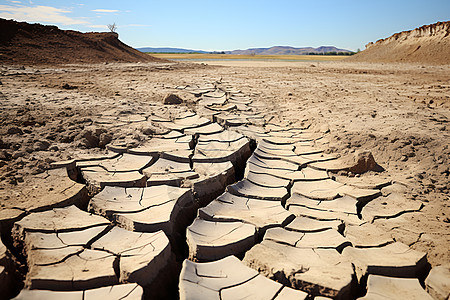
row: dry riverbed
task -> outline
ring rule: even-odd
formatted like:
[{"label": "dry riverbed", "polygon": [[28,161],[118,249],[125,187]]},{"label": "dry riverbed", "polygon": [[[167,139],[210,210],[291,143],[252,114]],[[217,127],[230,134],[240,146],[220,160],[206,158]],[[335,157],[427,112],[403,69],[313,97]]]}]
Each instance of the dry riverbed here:
[{"label": "dry riverbed", "polygon": [[[329,131],[330,143],[327,152],[348,156],[359,150],[370,151],[378,164],[384,171],[380,173],[370,172],[360,177],[381,176],[386,177],[402,186],[406,198],[424,204],[419,214],[403,214],[400,219],[408,225],[406,230],[393,231],[393,238],[417,250],[428,253],[428,261],[434,266],[449,262],[450,182],[449,160],[450,148],[449,129],[450,109],[450,67],[401,64],[368,64],[339,62],[205,61],[197,63],[185,63],[111,64],[28,67],[4,66],[0,68],[1,91],[0,126],[0,198],[2,207],[11,206],[11,194],[21,194],[31,178],[43,172],[53,162],[79,157],[80,155],[102,153],[107,144],[119,143],[134,147],[149,139],[154,129],[142,127],[96,127],[95,122],[99,117],[112,116],[127,119],[162,111],[162,100],[167,93],[175,93],[185,101],[182,105],[196,111],[195,96],[174,88],[181,86],[219,82],[240,90],[266,111],[266,120],[295,128],[310,125],[311,130]],[[335,175],[345,177],[355,175],[344,173]]]}]

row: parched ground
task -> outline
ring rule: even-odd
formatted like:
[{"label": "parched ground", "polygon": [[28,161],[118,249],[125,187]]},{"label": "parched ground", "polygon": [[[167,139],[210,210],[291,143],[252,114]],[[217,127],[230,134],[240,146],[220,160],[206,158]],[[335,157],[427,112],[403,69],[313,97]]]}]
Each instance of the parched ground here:
[{"label": "parched ground", "polygon": [[1,66],[0,114],[1,130],[0,151],[0,193],[5,201],[1,206],[7,205],[8,194],[20,192],[29,178],[43,172],[51,163],[76,157],[82,153],[100,153],[106,144],[119,141],[136,146],[148,138],[148,132],[141,128],[124,132],[115,128],[96,130],[91,126],[99,114],[125,116],[141,112],[151,113],[167,93],[176,92],[192,108],[195,96],[175,90],[175,86],[209,83],[217,81],[227,84],[250,96],[256,103],[269,108],[272,119],[292,126],[310,124],[314,128],[329,128],[331,138],[330,151],[346,155],[361,149],[371,151],[377,163],[385,170],[383,174],[404,185],[408,198],[423,203],[422,213],[402,216],[410,225],[408,233],[399,232],[395,238],[417,250],[427,252],[432,267],[450,261],[450,235],[448,231],[450,221],[449,184],[450,124],[450,66],[429,66],[402,64],[372,64],[337,62],[257,62],[218,61],[199,64],[177,63],[157,63],[76,65],[26,68]]}]

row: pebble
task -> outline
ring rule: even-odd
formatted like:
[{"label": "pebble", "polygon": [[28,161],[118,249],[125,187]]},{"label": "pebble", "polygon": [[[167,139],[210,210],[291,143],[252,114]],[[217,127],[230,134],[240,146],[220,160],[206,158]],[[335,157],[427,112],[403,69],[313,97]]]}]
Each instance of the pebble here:
[{"label": "pebble", "polygon": [[16,151],[12,154],[12,158],[14,159],[18,159],[17,158],[25,156],[27,153],[24,151]]},{"label": "pebble", "polygon": [[53,145],[47,149],[50,151],[51,151],[55,152],[59,150],[59,147],[55,145]]},{"label": "pebble", "polygon": [[44,140],[40,141],[38,141],[34,143],[33,147],[35,151],[43,151],[48,149],[50,145],[49,142],[48,142]]},{"label": "pebble", "polygon": [[10,127],[7,131],[7,134],[23,134],[23,132],[20,128],[16,126],[14,126]]}]

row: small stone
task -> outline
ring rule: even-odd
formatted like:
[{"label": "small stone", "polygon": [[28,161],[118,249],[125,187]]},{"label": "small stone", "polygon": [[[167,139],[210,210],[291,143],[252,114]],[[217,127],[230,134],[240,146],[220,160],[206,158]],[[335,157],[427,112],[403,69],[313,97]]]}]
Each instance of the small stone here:
[{"label": "small stone", "polygon": [[38,142],[34,143],[33,148],[35,151],[44,151],[48,149],[50,145],[50,143],[44,140],[40,141],[36,141]]},{"label": "small stone", "polygon": [[101,133],[99,137],[99,141],[98,145],[100,148],[104,148],[105,146],[111,142],[113,137],[112,134],[105,133]]},{"label": "small stone", "polygon": [[164,97],[163,102],[163,104],[172,105],[177,104],[181,104],[183,101],[180,97],[174,94],[168,94]]},{"label": "small stone", "polygon": [[369,151],[359,151],[355,153],[355,157],[354,158],[356,163],[357,164],[350,168],[350,172],[357,174],[364,173],[371,170],[374,170],[377,165],[373,156],[371,152]]},{"label": "small stone", "polygon": [[99,140],[98,136],[94,135],[92,131],[90,130],[84,130],[75,138],[78,140],[80,140],[79,146],[81,147],[92,148],[97,147],[99,144]]},{"label": "small stone", "polygon": [[13,159],[17,159],[17,158],[25,156],[27,153],[24,151],[15,151],[12,156]]},{"label": "small stone", "polygon": [[9,161],[11,159],[11,155],[8,151],[4,150],[1,150],[0,153],[0,160]]},{"label": "small stone", "polygon": [[23,134],[23,132],[19,127],[15,126],[11,126],[9,129],[8,127],[7,134]]},{"label": "small stone", "polygon": [[59,150],[59,147],[55,145],[53,145],[47,150],[55,152]]},{"label": "small stone", "polygon": [[76,89],[79,87],[71,85],[67,83],[64,83],[61,87],[64,89],[69,90]]}]

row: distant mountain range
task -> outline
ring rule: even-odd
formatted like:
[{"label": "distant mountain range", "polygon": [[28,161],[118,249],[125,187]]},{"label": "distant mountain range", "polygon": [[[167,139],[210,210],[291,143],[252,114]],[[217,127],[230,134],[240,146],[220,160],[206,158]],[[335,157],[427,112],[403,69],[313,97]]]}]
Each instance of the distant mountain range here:
[{"label": "distant mountain range", "polygon": [[345,49],[340,49],[333,46],[322,46],[317,48],[309,47],[305,47],[299,48],[287,46],[275,46],[268,48],[253,48],[245,50],[235,50],[225,52],[228,54],[236,54],[253,55],[251,54],[260,55],[297,55],[318,54],[322,54],[334,52],[339,53],[337,52],[346,53],[351,53],[353,52]]},{"label": "distant mountain range", "polygon": [[251,55],[299,55],[318,54],[341,53],[346,53],[350,54],[354,52],[344,49],[337,48],[333,46],[322,46],[317,48],[309,47],[305,47],[299,48],[287,46],[274,46],[269,48],[252,48],[245,50],[221,51],[217,51],[211,52],[200,50],[194,50],[178,48],[154,48],[150,47],[138,48],[136,49],[142,52],[165,53],[217,53]]}]

